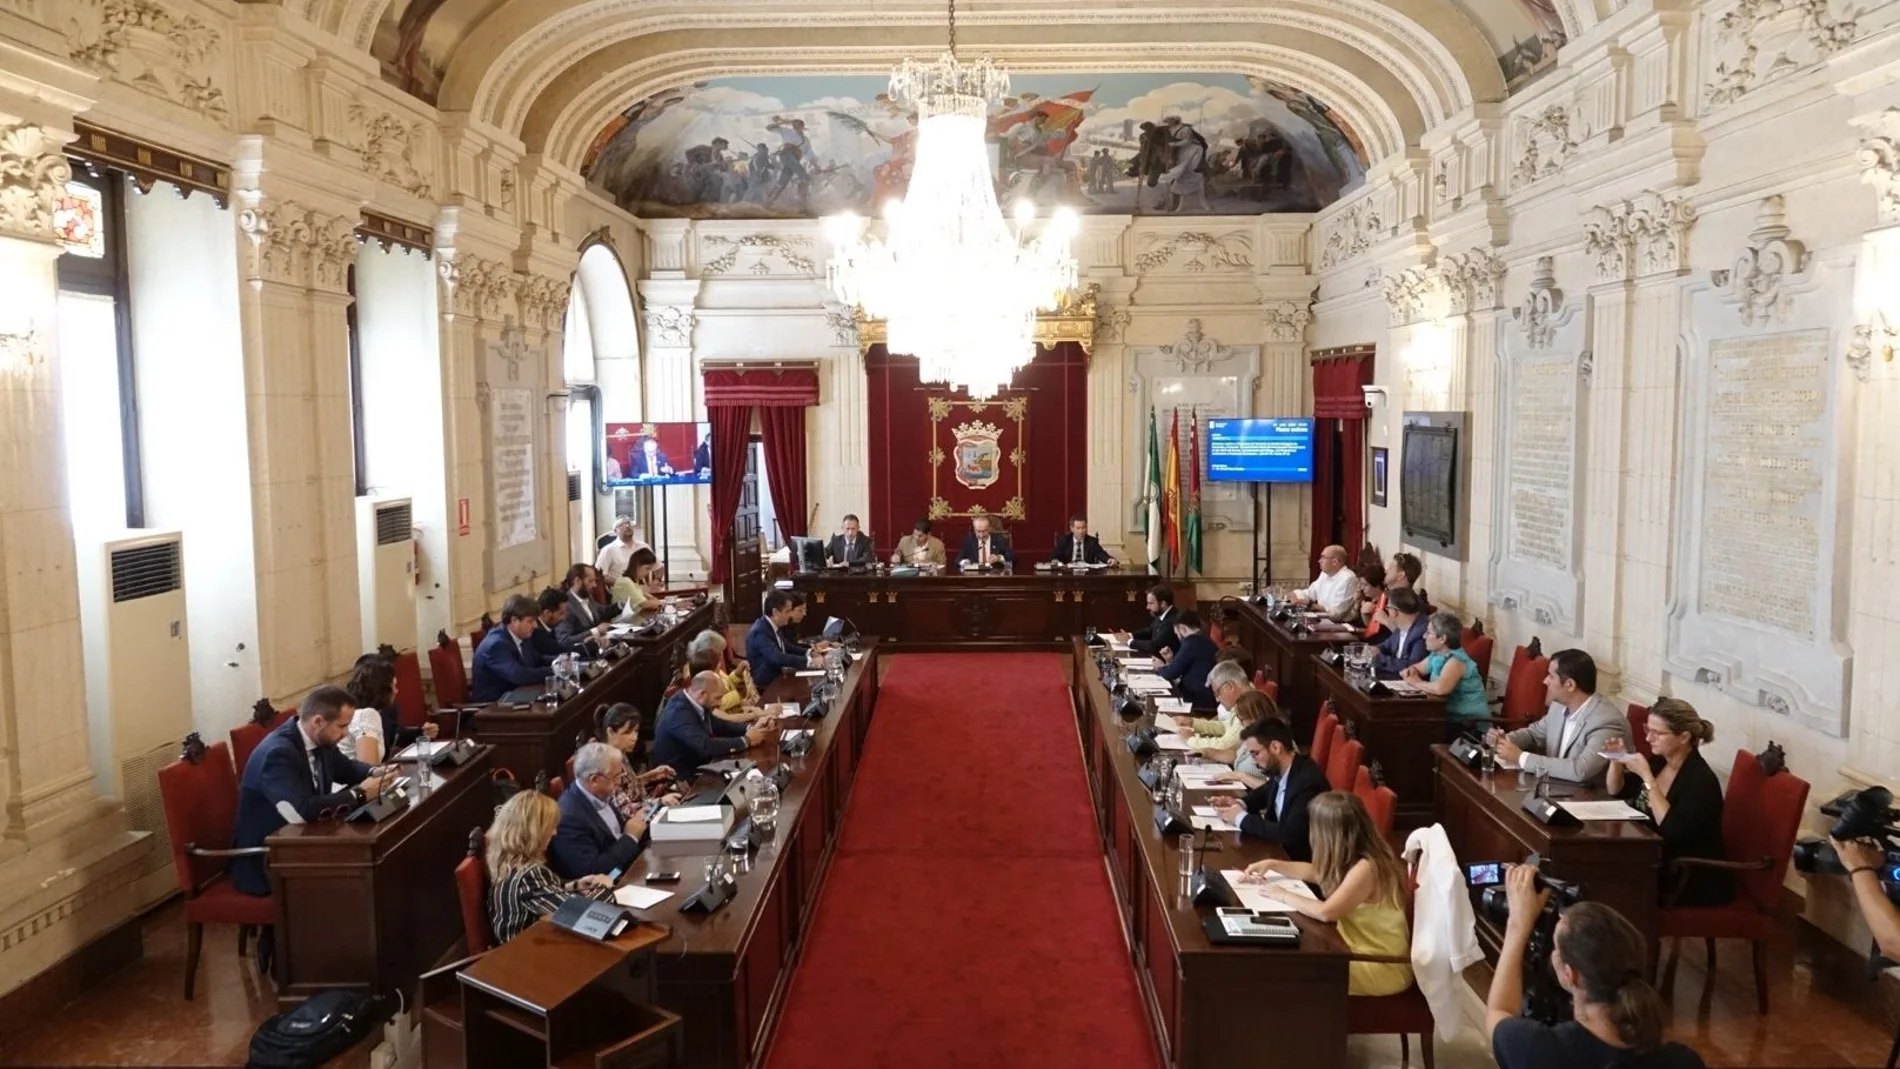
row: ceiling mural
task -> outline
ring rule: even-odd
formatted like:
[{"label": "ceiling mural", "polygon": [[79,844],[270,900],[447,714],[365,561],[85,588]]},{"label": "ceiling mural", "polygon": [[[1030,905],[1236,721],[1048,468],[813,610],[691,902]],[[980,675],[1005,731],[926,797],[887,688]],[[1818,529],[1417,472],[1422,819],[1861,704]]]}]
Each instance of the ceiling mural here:
[{"label": "ceiling mural", "polygon": [[1481,28],[1495,50],[1508,90],[1514,92],[1556,64],[1558,49],[1568,40],[1555,0],[1460,0],[1460,4]]},{"label": "ceiling mural", "polygon": [[[1273,81],[1231,73],[1071,73],[1012,77],[1012,96],[991,112],[989,135],[999,197],[1115,214],[1228,214],[1317,211],[1362,182],[1367,164],[1363,141],[1337,114],[1308,94]],[[661,91],[633,105],[600,132],[587,153],[584,174],[635,215],[705,218],[809,218],[849,209],[870,214],[906,189],[916,141],[916,116],[889,98],[887,78],[878,76],[727,77]]]}]

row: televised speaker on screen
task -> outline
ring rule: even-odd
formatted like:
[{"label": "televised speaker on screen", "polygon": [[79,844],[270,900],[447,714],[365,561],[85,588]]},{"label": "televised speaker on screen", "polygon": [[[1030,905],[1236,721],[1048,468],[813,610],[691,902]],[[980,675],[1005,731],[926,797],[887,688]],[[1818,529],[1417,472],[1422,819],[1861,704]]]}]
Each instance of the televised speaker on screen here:
[{"label": "televised speaker on screen", "polygon": [[616,486],[690,484],[710,484],[712,452],[709,423],[607,423],[605,427],[603,462],[605,483]]}]

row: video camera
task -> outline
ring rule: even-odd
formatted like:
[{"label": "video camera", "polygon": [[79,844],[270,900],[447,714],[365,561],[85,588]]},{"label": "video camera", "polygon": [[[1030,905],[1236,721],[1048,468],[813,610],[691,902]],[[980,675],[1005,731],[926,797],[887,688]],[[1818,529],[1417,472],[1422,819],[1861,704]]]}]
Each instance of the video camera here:
[{"label": "video camera", "polygon": [[[1584,899],[1582,884],[1552,878],[1539,871],[1536,875],[1536,890],[1549,892],[1545,904],[1534,925],[1526,951],[1522,1016],[1553,1025],[1572,1018],[1572,997],[1558,983],[1549,963],[1560,912]],[[1478,912],[1490,923],[1502,929],[1509,920],[1508,892],[1504,885],[1507,866],[1499,861],[1466,865],[1467,883],[1474,889],[1481,889]],[[1537,855],[1532,855],[1524,864],[1536,867],[1541,861]]]},{"label": "video camera", "polygon": [[[1893,808],[1893,796],[1888,789],[1876,786],[1857,791],[1848,791],[1820,807],[1822,813],[1836,820],[1829,833],[1832,838],[1842,841],[1871,840],[1879,843],[1885,854],[1885,863],[1878,872],[1880,882],[1890,901],[1900,903],[1900,847],[1896,847],[1896,838],[1900,838],[1900,811]],[[1830,842],[1824,838],[1813,837],[1798,841],[1793,848],[1792,861],[1796,870],[1806,875],[1847,875],[1847,869]]]}]

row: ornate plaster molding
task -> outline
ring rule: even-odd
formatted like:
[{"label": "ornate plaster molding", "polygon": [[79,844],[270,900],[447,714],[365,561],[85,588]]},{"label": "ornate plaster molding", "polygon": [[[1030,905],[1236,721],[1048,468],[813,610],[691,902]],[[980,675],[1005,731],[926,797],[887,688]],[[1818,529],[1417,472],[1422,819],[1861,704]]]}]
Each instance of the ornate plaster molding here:
[{"label": "ornate plaster molding", "polygon": [[1785,321],[1792,304],[1792,295],[1783,292],[1783,283],[1790,276],[1798,274],[1805,268],[1808,256],[1803,243],[1790,237],[1791,230],[1786,224],[1785,202],[1781,195],[1773,195],[1762,200],[1758,207],[1756,225],[1750,234],[1750,244],[1739,253],[1731,270],[1713,272],[1712,281],[1717,287],[1725,289],[1735,298],[1743,323],[1748,326],[1767,325]]},{"label": "ornate plaster molding", "polygon": [[811,237],[804,235],[777,235],[765,233],[755,233],[733,237],[717,234],[703,235],[702,247],[725,247],[726,251],[715,258],[702,262],[701,276],[723,276],[733,271],[743,256],[752,260],[745,270],[758,277],[774,274],[771,261],[776,259],[796,275],[811,276],[819,273],[818,265],[808,253],[813,244]]},{"label": "ornate plaster molding", "polygon": [[1542,349],[1549,347],[1555,335],[1557,321],[1562,314],[1564,299],[1562,291],[1555,285],[1553,257],[1545,256],[1537,260],[1529,288],[1522,303],[1512,309],[1512,318],[1523,331],[1527,348]]},{"label": "ornate plaster molding", "polygon": [[859,347],[858,321],[855,311],[852,307],[832,302],[826,306],[826,323],[833,333],[833,343],[835,347],[855,349]]},{"label": "ornate plaster molding", "polygon": [[1854,123],[1868,133],[1859,143],[1858,162],[1862,169],[1862,181],[1873,187],[1876,193],[1877,219],[1883,224],[1900,224],[1900,107],[1890,107],[1876,115],[1855,118]]},{"label": "ornate plaster molding", "polygon": [[1360,200],[1330,221],[1321,242],[1319,267],[1324,270],[1347,263],[1368,251],[1377,240],[1383,227],[1382,219],[1369,197]]},{"label": "ornate plaster molding", "polygon": [[1856,9],[1830,0],[1740,0],[1715,23],[1710,77],[1703,88],[1709,107],[1720,108],[1767,84],[1816,65],[1852,43],[1859,35]]},{"label": "ornate plaster molding", "polygon": [[445,277],[452,276],[450,307],[454,315],[505,323],[509,318],[509,307],[519,295],[519,278],[508,264],[467,254],[457,254],[447,264]]},{"label": "ornate plaster molding", "polygon": [[658,305],[647,303],[644,309],[648,346],[662,348],[690,348],[692,344],[692,332],[696,324],[696,315],[691,307],[670,305]]},{"label": "ornate plaster molding", "polygon": [[1388,306],[1389,324],[1394,327],[1408,325],[1424,318],[1426,300],[1436,283],[1436,271],[1423,267],[1413,267],[1394,275],[1386,276],[1383,283],[1383,293]]},{"label": "ornate plaster molding", "polygon": [[541,275],[525,275],[519,285],[519,298],[524,326],[550,332],[560,332],[564,326],[564,319],[570,298],[571,282]]},{"label": "ornate plaster molding", "polygon": [[1571,108],[1553,103],[1533,118],[1519,120],[1520,155],[1512,171],[1515,187],[1522,188],[1543,179],[1560,173],[1578,148],[1571,131]]},{"label": "ornate plaster molding", "polygon": [[230,113],[225,91],[216,85],[209,70],[223,40],[219,30],[191,14],[175,14],[154,0],[67,0],[64,30],[70,58],[102,75],[191,110],[222,126],[229,126]]},{"label": "ornate plaster molding", "polygon": [[1093,336],[1094,344],[1109,344],[1121,342],[1125,336],[1126,329],[1132,321],[1132,314],[1126,307],[1103,302],[1098,305]]},{"label": "ornate plaster molding", "polygon": [[1312,319],[1309,307],[1292,301],[1283,301],[1267,305],[1262,311],[1268,342],[1276,344],[1299,344],[1304,342],[1306,329]]},{"label": "ornate plaster molding", "polygon": [[290,200],[267,200],[242,209],[237,217],[240,229],[250,241],[250,253],[245,269],[252,280],[344,294],[348,270],[354,261],[357,245],[356,220],[306,208]]},{"label": "ornate plaster molding", "polygon": [[1506,264],[1495,252],[1485,248],[1475,248],[1466,252],[1446,257],[1437,266],[1438,277],[1447,294],[1449,313],[1454,315],[1501,308],[1501,284],[1507,272]]},{"label": "ornate plaster molding", "polygon": [[1146,248],[1135,256],[1134,264],[1137,274],[1153,273],[1172,263],[1178,254],[1186,257],[1175,268],[1192,275],[1207,272],[1249,272],[1254,268],[1252,236],[1244,231],[1233,231],[1219,235],[1208,232],[1184,231],[1172,234],[1146,234],[1141,238]]},{"label": "ornate plaster molding", "polygon": [[432,134],[428,123],[409,122],[397,115],[359,101],[350,103],[347,114],[354,133],[365,173],[371,177],[423,199],[432,199],[433,189],[429,174],[433,169]]},{"label": "ornate plaster molding", "polygon": [[1678,274],[1686,269],[1688,262],[1688,232],[1697,217],[1695,208],[1685,197],[1646,190],[1632,198],[1593,208],[1584,225],[1585,252],[1593,261],[1598,282],[1626,281],[1658,274]]},{"label": "ornate plaster molding", "polygon": [[71,169],[63,150],[62,139],[40,126],[28,124],[0,124],[0,233],[42,241],[53,240],[52,213],[57,199],[71,176]]},{"label": "ornate plaster molding", "polygon": [[1173,361],[1181,373],[1199,373],[1207,371],[1237,353],[1236,347],[1222,345],[1210,337],[1205,336],[1202,330],[1202,321],[1198,318],[1187,319],[1183,336],[1172,344],[1160,347],[1155,351],[1162,358]]}]

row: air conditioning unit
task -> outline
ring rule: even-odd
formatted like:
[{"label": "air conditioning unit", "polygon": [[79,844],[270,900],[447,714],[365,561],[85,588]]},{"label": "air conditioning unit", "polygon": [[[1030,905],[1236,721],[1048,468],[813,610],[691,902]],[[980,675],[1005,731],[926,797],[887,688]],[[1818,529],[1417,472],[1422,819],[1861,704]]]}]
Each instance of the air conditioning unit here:
[{"label": "air conditioning unit", "polygon": [[411,499],[359,498],[357,515],[359,586],[365,652],[386,643],[399,649],[418,649],[415,601],[415,555]]},{"label": "air conditioning unit", "polygon": [[153,905],[176,890],[170,845],[156,779],[157,770],[177,757],[183,737],[194,730],[186,606],[183,578],[182,534],[143,532],[98,544],[97,554],[82,552],[78,558],[91,759],[100,790],[121,800],[129,828],[151,834],[152,848],[140,867],[136,888],[140,905]]}]

